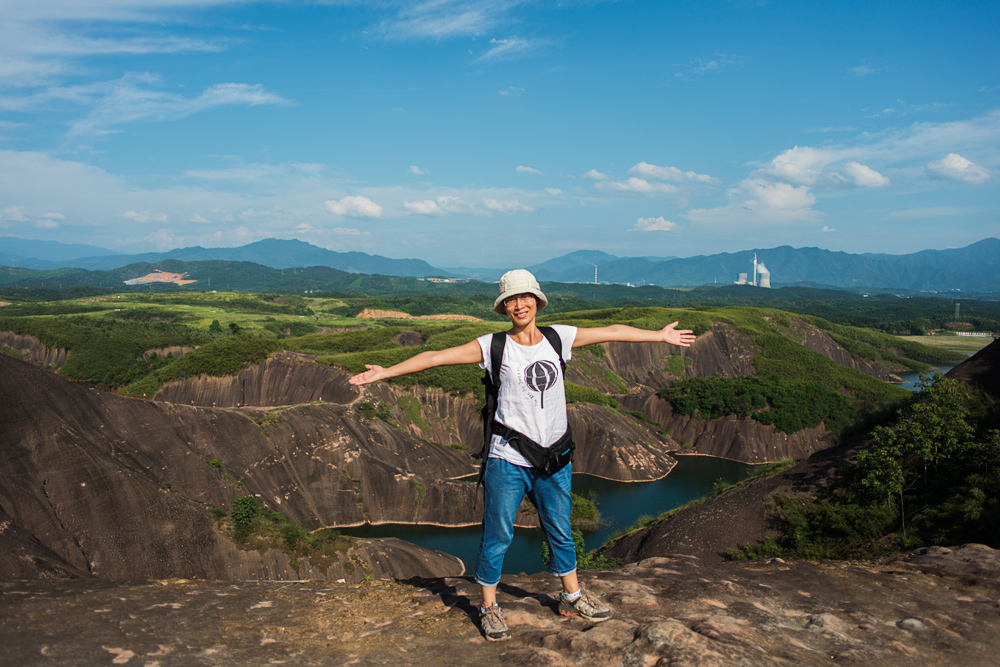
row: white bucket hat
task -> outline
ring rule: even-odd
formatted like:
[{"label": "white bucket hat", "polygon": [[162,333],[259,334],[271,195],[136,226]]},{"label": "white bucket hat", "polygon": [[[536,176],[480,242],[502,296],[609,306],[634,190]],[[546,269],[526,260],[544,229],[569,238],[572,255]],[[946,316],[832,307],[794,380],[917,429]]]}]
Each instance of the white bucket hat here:
[{"label": "white bucket hat", "polygon": [[506,272],[499,281],[499,295],[495,301],[493,309],[497,314],[505,315],[504,300],[512,296],[528,293],[533,294],[537,301],[537,310],[540,311],[547,306],[547,299],[540,289],[539,284],[531,272],[523,269],[517,269]]}]

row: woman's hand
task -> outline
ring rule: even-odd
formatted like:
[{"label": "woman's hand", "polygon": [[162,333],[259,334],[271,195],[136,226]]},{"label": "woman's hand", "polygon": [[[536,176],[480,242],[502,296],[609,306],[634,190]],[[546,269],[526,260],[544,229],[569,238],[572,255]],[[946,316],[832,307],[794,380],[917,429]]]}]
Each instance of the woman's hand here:
[{"label": "woman's hand", "polygon": [[378,381],[388,377],[384,368],[378,365],[371,365],[365,364],[367,371],[354,375],[349,379],[349,383],[353,385],[362,385]]},{"label": "woman's hand", "polygon": [[691,330],[674,330],[679,323],[675,321],[664,328],[661,332],[661,337],[664,342],[683,347],[689,347],[695,341],[696,337]]}]

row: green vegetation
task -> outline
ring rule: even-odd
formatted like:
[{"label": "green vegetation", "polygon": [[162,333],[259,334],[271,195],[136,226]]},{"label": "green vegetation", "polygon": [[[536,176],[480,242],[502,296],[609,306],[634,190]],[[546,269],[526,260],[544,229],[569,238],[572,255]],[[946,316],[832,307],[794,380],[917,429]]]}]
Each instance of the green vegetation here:
[{"label": "green vegetation", "polygon": [[586,497],[571,492],[572,505],[570,518],[572,528],[584,531],[592,531],[598,529],[603,523],[598,507],[598,500],[596,492],[592,492]]},{"label": "green vegetation", "polygon": [[264,361],[270,353],[280,349],[279,342],[273,339],[253,338],[245,336],[229,336],[215,341],[190,352],[166,366],[123,388],[124,393],[136,396],[144,395],[152,396],[166,383],[177,379],[195,377],[200,375],[223,376],[235,374],[249,366]]},{"label": "green vegetation", "polygon": [[326,569],[353,545],[353,539],[340,535],[337,531],[329,529],[311,532],[296,524],[279,512],[269,512],[257,498],[252,496],[237,496],[232,503],[232,511],[229,515],[222,508],[213,508],[212,513],[219,531],[231,538],[242,549],[264,552],[270,549],[277,549],[297,559],[308,557],[313,567],[322,571]]},{"label": "green vegetation", "polygon": [[383,402],[375,404],[369,401],[365,401],[358,404],[358,410],[362,419],[379,419],[391,425],[395,426],[392,418],[391,409],[389,405]]},{"label": "green vegetation", "polygon": [[784,522],[784,534],[757,545],[746,545],[732,552],[732,558],[756,558],[777,555],[805,558],[868,558],[926,545],[946,545],[976,542],[1000,548],[1000,436],[997,401],[940,375],[925,381],[919,394],[897,413],[895,423],[874,428],[872,445],[859,453],[848,482],[822,497],[798,498],[777,498],[771,511]]},{"label": "green vegetation", "polygon": [[403,415],[403,424],[412,424],[423,430],[427,430],[428,426],[421,416],[421,411],[422,405],[415,397],[409,396],[400,396],[397,400],[397,404]]},{"label": "green vegetation", "polygon": [[612,397],[590,388],[567,381],[565,383],[566,399],[568,404],[577,403],[590,403],[617,409],[619,406],[618,401]]},{"label": "green vegetation", "polygon": [[[582,531],[574,529],[570,532],[574,542],[578,570],[599,569],[616,569],[622,566],[623,562],[619,559],[606,557],[595,550],[587,551]],[[541,556],[545,569],[550,567],[550,550],[547,542],[543,542]]]},{"label": "green vegetation", "polygon": [[774,425],[777,430],[790,434],[806,428],[813,428],[825,422],[829,430],[837,432],[845,425],[852,414],[851,403],[843,396],[812,382],[777,380],[766,380],[752,376],[742,376],[735,378],[698,377],[676,382],[658,392],[659,397],[670,402],[679,414],[695,416],[702,419],[713,419],[730,415],[753,419],[767,425]]},{"label": "green vegetation", "polygon": [[143,362],[139,358],[146,350],[174,346],[194,346],[208,341],[208,335],[179,324],[173,323],[124,320],[109,315],[96,317],[75,316],[63,317],[0,317],[0,330],[37,337],[43,345],[54,348],[69,348],[71,352],[61,371],[66,376],[107,388],[119,388],[159,368],[165,360]]},{"label": "green vegetation", "polygon": [[[414,279],[351,276],[367,288],[415,290],[411,293],[375,298],[348,292],[328,292],[307,296],[274,293],[194,292],[163,288],[114,293],[91,288],[86,298],[49,302],[41,299],[71,292],[45,289],[5,288],[18,294],[13,305],[0,310],[0,329],[38,337],[46,346],[70,348],[69,361],[59,370],[65,376],[139,396],[152,396],[166,381],[200,375],[232,374],[262,360],[269,352],[281,349],[315,355],[321,362],[359,373],[366,364],[391,365],[426,350],[440,350],[507,327],[500,321],[466,322],[427,320],[355,320],[344,316],[370,306],[421,314],[446,310],[472,313],[473,305],[486,311],[475,315],[490,318],[494,286],[473,282],[447,286]],[[790,380],[811,376],[828,388],[869,404],[893,400],[893,388],[822,359],[786,336],[793,335],[794,317],[783,311],[709,306],[687,309],[642,306],[607,307],[608,301],[583,299],[578,292],[595,286],[554,286],[542,323],[559,322],[587,327],[619,322],[653,330],[677,319],[700,335],[719,323],[747,335],[753,344],[754,364],[760,377]],[[954,353],[811,317],[804,320],[830,334],[857,355],[888,367],[901,369],[954,360]],[[472,365],[439,368],[389,381],[400,386],[423,385],[482,400],[481,370]],[[595,380],[595,385],[625,394],[629,387],[606,366],[604,345],[577,349],[574,364]],[[698,291],[596,286],[619,299],[631,294],[655,302],[652,293],[697,297]],[[139,361],[144,352],[174,346],[201,348],[178,359],[168,357]],[[683,378],[688,358],[673,355],[664,370]],[[613,405],[610,401],[570,388],[571,400]],[[423,344],[408,348],[393,341],[407,331],[418,333]],[[334,333],[319,333],[321,327],[341,330]],[[307,275],[297,270],[288,275]]]},{"label": "green vegetation", "polygon": [[671,355],[666,360],[665,367],[662,369],[675,377],[684,378],[686,366],[690,364],[690,358],[677,355]]}]

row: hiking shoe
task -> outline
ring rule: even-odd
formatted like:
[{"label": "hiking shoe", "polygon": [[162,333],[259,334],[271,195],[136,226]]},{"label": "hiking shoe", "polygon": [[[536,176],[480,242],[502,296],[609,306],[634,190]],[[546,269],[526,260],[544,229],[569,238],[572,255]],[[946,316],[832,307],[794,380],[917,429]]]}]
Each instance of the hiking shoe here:
[{"label": "hiking shoe", "polygon": [[600,622],[611,618],[612,614],[611,610],[603,605],[595,596],[582,589],[581,595],[574,602],[569,602],[566,598],[565,592],[560,594],[559,609],[559,613],[564,616],[580,616],[588,620],[595,622]]},{"label": "hiking shoe", "polygon": [[491,607],[487,607],[481,615],[480,621],[480,625],[484,635],[487,640],[493,642],[510,639],[511,635],[500,608],[498,604],[494,603]]}]

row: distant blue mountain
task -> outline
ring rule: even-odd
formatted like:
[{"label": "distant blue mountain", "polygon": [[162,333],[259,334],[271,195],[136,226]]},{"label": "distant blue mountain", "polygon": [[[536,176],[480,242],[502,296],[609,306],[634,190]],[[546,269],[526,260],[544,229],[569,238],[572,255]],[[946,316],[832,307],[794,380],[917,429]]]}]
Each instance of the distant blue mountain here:
[{"label": "distant blue mountain", "polygon": [[[806,283],[853,289],[867,288],[1000,293],[1000,239],[988,238],[960,249],[928,250],[906,255],[852,254],[813,248],[780,247],[684,258],[629,257],[622,258],[597,250],[581,250],[528,267],[543,282],[593,282],[595,265],[599,281],[638,285],[687,286],[734,283],[740,273],[752,273],[754,255],[769,268],[772,286]],[[300,241],[268,239],[236,248],[182,248],[166,252],[135,255],[108,255],[108,250],[96,247],[101,253],[77,258],[57,259],[83,250],[93,254],[95,246],[73,246],[51,242],[26,241],[0,237],[0,265],[37,269],[72,267],[93,270],[109,270],[136,263],[154,263],[169,259],[185,261],[227,261],[250,262],[277,269],[312,267],[327,267],[347,272],[391,276],[460,276],[495,282],[505,270],[468,268],[444,270],[417,259],[394,259],[357,252],[342,253],[328,250]]]},{"label": "distant blue mountain", "polygon": [[569,272],[582,273],[589,271],[590,280],[593,281],[594,267],[618,260],[616,256],[597,250],[579,250],[527,268],[539,279],[547,281],[556,279],[555,277]]},{"label": "distant blue mountain", "polygon": [[81,268],[95,271],[116,269],[130,264],[143,263],[153,264],[168,259],[174,259],[187,262],[216,260],[250,262],[277,269],[323,266],[351,273],[357,273],[396,276],[452,276],[450,274],[434,267],[422,260],[412,259],[394,259],[358,252],[335,252],[297,240],[267,239],[236,248],[203,248],[198,246],[171,250],[166,252],[125,255],[120,254],[79,256],[58,262],[42,262],[11,264],[27,268],[48,269],[66,267]]},{"label": "distant blue mountain", "polygon": [[[67,265],[60,262],[82,257],[115,255],[115,252],[101,247],[81,244],[66,244],[56,241],[28,240],[5,236],[0,238],[0,264],[7,266],[22,266],[26,268],[46,269],[59,268]],[[23,262],[30,262],[34,260],[51,263],[54,265],[38,266],[28,266]]]}]

